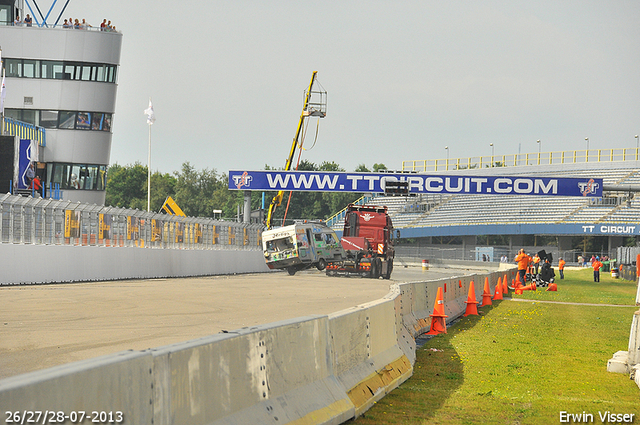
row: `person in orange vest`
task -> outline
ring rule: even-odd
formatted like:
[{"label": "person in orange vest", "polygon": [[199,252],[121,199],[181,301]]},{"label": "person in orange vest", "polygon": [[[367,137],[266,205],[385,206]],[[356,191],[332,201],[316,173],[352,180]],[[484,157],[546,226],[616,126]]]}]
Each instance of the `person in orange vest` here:
[{"label": "person in orange vest", "polygon": [[541,260],[537,252],[532,259],[533,263],[533,266],[535,275],[537,275],[539,273],[540,261]]},{"label": "person in orange vest", "polygon": [[559,263],[558,268],[560,276],[560,279],[564,279],[564,268],[566,263],[565,260],[564,261],[562,257],[559,258]]},{"label": "person in orange vest", "polygon": [[594,271],[594,282],[600,282],[600,268],[604,265],[599,261],[599,257],[595,257],[595,259],[592,263],[592,267]]},{"label": "person in orange vest", "polygon": [[525,276],[529,263],[530,257],[525,253],[524,249],[520,249],[518,254],[514,260],[518,265],[518,273],[520,278],[520,282],[524,285],[525,281]]}]

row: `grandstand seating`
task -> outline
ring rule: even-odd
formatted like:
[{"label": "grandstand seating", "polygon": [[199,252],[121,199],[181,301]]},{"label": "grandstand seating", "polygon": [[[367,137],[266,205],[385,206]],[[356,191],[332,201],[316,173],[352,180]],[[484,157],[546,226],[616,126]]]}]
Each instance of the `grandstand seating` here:
[{"label": "grandstand seating", "polygon": [[[640,208],[640,198],[627,201],[629,194],[620,192],[612,194],[606,201],[594,202],[593,198],[541,196],[495,195],[423,195],[411,197],[394,197],[376,196],[368,200],[368,205],[386,205],[396,228],[421,228],[437,226],[481,225],[494,224],[507,224],[620,223],[637,222]],[[529,175],[553,177],[587,177],[602,178],[605,186],[620,185],[640,185],[640,170],[636,162],[614,163],[581,164],[571,167],[565,166],[547,166],[533,167],[529,166],[501,168],[489,168],[478,170],[464,170],[460,173],[473,173],[487,175]]]}]

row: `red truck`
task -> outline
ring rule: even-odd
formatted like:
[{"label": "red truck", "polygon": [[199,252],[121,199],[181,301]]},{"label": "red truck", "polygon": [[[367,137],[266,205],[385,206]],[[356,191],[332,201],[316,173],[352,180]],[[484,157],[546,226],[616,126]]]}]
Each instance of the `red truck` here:
[{"label": "red truck", "polygon": [[341,240],[341,244],[345,251],[346,255],[344,259],[328,263],[326,270],[328,276],[350,276],[357,275],[376,279],[381,276],[385,279],[390,279],[393,268],[393,261],[395,253],[392,241],[393,235],[393,226],[392,221],[388,214],[386,206],[365,206],[349,204],[347,208],[343,233]]}]

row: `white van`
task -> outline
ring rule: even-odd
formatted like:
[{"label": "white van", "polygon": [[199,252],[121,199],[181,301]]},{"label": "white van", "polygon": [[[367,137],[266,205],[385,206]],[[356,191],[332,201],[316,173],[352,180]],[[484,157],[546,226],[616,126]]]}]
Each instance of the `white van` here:
[{"label": "white van", "polygon": [[262,233],[263,250],[267,266],[271,269],[287,269],[290,275],[294,275],[298,271],[313,267],[323,271],[328,263],[334,261],[339,261],[345,258],[345,253],[337,236],[333,230],[321,222],[305,222],[266,231]]}]

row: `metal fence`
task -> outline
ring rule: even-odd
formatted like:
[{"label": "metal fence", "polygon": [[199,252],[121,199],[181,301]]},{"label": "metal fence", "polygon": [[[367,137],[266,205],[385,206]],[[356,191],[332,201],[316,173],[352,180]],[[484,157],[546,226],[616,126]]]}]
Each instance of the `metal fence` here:
[{"label": "metal fence", "polygon": [[158,213],[112,207],[76,203],[51,199],[34,198],[7,194],[0,196],[0,243],[98,246],[113,247],[165,248],[180,249],[236,249],[261,250],[262,225],[218,220],[206,218],[170,216]]}]

